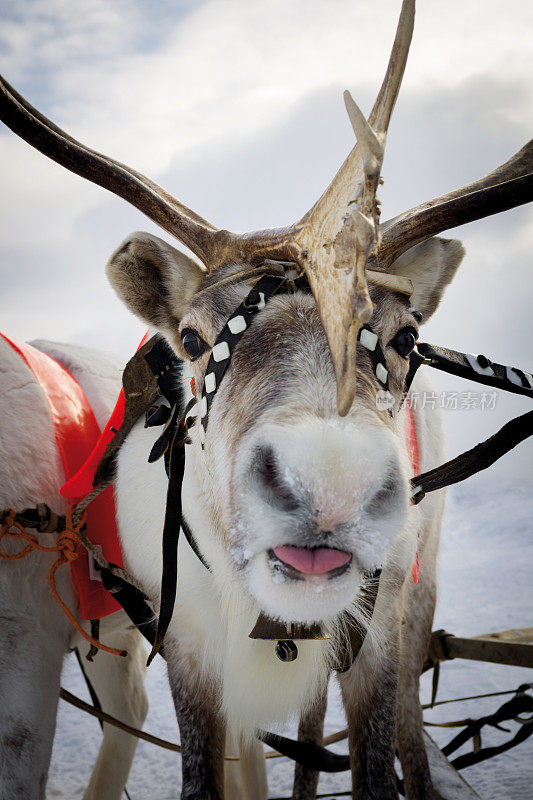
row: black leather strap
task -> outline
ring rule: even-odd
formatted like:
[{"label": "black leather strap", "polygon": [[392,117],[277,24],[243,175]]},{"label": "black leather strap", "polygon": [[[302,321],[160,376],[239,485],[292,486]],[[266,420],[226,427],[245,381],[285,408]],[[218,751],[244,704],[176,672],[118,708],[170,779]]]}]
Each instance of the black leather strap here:
[{"label": "black leather strap", "polygon": [[412,502],[416,504],[422,499],[427,492],[434,491],[461,481],[487,468],[525,439],[533,435],[533,410],[510,421],[495,434],[487,440],[440,466],[413,478],[411,484],[413,489]]},{"label": "black leather strap", "polygon": [[533,398],[533,378],[531,374],[517,368],[510,367],[493,362],[483,355],[476,356],[425,343],[418,343],[417,351],[425,358],[423,363],[435,368],[475,382]]},{"label": "black leather strap", "polygon": [[409,358],[410,364],[404,388],[404,398],[408,393],[414,378],[420,366],[422,366],[425,362],[425,357],[420,353],[416,347],[415,348]]},{"label": "black leather strap", "polygon": [[[59,515],[50,509],[48,505],[41,503],[34,507],[24,509],[24,510],[15,514],[14,521],[20,524],[25,528],[37,529],[41,533],[61,532],[65,530],[65,515]],[[0,524],[4,526],[12,509],[4,509],[0,514]]]},{"label": "black leather strap", "polygon": [[[250,326],[255,316],[265,305],[268,301],[283,285],[287,284],[287,280],[284,276],[264,275],[257,282],[237,309],[232,313],[215,341],[206,369],[202,394],[202,403],[204,407],[200,412],[199,424],[206,430],[210,408],[218,388],[230,363],[232,353],[245,332]],[[227,357],[221,358],[217,357],[220,351],[217,347],[227,345]],[[241,329],[233,323],[237,321],[245,320],[241,325]],[[232,326],[237,332],[232,333]]]},{"label": "black leather strap", "polygon": [[[141,590],[120,576],[120,568],[111,563],[109,568],[101,568],[95,564],[95,568],[100,572],[104,586],[121,606],[134,624],[151,645],[154,643],[157,629],[154,620],[154,611],[148,603],[148,599]],[[160,653],[164,657],[163,649],[160,649]]]},{"label": "black leather strap", "polygon": [[[344,623],[348,633],[349,641],[342,648],[339,653],[339,661],[335,669],[337,673],[344,673],[348,671],[354,663],[363,645],[366,635],[366,630],[362,628],[358,622],[349,613],[345,612],[344,616]],[[361,600],[370,618],[372,617],[379,588],[379,583],[382,570],[378,568],[362,585],[360,591]]]},{"label": "black leather strap", "polygon": [[[358,335],[358,341],[366,350],[371,362],[373,370],[379,382],[385,391],[389,391],[389,382],[387,362],[379,339],[372,329],[370,325],[366,324],[360,328]],[[365,332],[371,335],[371,345],[365,343]],[[380,373],[380,369],[384,370]]]},{"label": "black leather strap", "polygon": [[156,380],[158,388],[163,396],[171,401],[172,406],[181,394],[179,387],[179,381],[176,380],[180,367],[180,360],[174,351],[168,343],[163,337],[158,337],[152,347],[144,354],[144,358]]},{"label": "black leather strap", "polygon": [[191,548],[199,560],[206,569],[211,572],[211,568],[207,561],[206,561],[197,544],[191,529],[183,515],[182,514],[181,521],[181,527],[184,533],[186,539]]},{"label": "black leather strap", "polygon": [[152,649],[147,661],[148,666],[161,647],[173,613],[177,588],[178,546],[182,512],[182,487],[185,464],[185,451],[184,436],[180,427],[175,433],[170,447],[169,466],[169,477],[166,502],[166,509],[162,540],[163,562],[160,601],[160,610],[156,634]]},{"label": "black leather strap", "polygon": [[[490,438],[442,465],[415,477],[411,480],[412,492],[412,502],[415,504],[421,501],[427,492],[434,491],[461,481],[489,467],[497,460],[527,438],[533,435],[533,412],[529,412],[521,416],[514,418]],[[506,366],[494,362],[482,355],[477,356],[425,343],[419,343],[411,356],[411,364],[408,376],[408,387],[419,367],[424,364],[459,377],[506,391],[533,398],[533,378],[531,374],[519,369]]]},{"label": "black leather strap", "polygon": [[334,773],[350,770],[350,761],[349,756],[336,754],[324,747],[315,743],[292,740],[283,736],[265,731],[260,731],[257,735],[261,741],[296,762],[314,771]]},{"label": "black leather strap", "polygon": [[508,730],[500,724],[509,720],[518,720],[520,724],[517,732],[511,739],[500,745],[482,748],[474,748],[473,752],[468,752],[455,758],[451,763],[457,769],[462,769],[507,751],[524,741],[533,734],[533,719],[531,715],[533,711],[533,698],[527,692],[531,690],[531,684],[522,684],[517,690],[515,696],[505,703],[493,714],[472,721],[450,742],[442,750],[446,758],[471,739],[481,741],[481,731],[486,726],[498,727],[502,730]]}]

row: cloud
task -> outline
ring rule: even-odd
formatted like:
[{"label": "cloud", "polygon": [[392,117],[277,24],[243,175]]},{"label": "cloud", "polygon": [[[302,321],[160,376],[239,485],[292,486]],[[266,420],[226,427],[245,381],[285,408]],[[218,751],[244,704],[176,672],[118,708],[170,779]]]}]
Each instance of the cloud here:
[{"label": "cloud", "polygon": [[[194,163],[201,175],[199,160],[209,153],[236,147],[247,150],[269,130],[278,130],[316,93],[331,92],[327,118],[307,114],[301,147],[306,153],[315,129],[330,123],[332,144],[344,138],[343,154],[353,142],[338,91],[348,85],[368,112],[385,69],[400,3],[396,0],[383,0],[377,20],[374,4],[342,0],[291,0],[211,0],[207,2],[146,4],[132,0],[91,0],[83,5],[83,14],[68,0],[51,0],[45,4],[24,0],[3,11],[0,42],[5,47],[5,73],[27,97],[58,123],[83,141],[159,180],[173,163]],[[531,14],[528,4],[515,4],[513,15],[502,14],[500,3],[485,0],[466,4],[453,0],[445,4],[419,3],[415,35],[398,111],[406,108],[407,98],[421,93],[433,95],[436,118],[443,94],[449,96],[483,74],[507,87],[531,72],[533,58],[525,33]],[[99,204],[99,193],[60,171],[6,133],[0,136],[0,164],[4,181],[3,206],[6,236],[15,242],[22,235],[14,208],[27,205],[28,219],[42,211],[41,227],[25,228],[26,236],[57,241],[78,215]],[[509,112],[510,100],[500,93],[492,106],[481,95],[474,97],[473,114],[482,109],[488,126],[498,128],[499,115]],[[522,89],[523,96],[512,106],[515,117],[531,122],[531,90]],[[410,131],[411,146],[404,151],[414,153],[427,128],[416,122]],[[330,154],[324,152],[309,154],[315,172]],[[57,199],[57,215],[42,199],[49,193]],[[429,133],[441,147],[442,132],[429,128]],[[468,131],[468,119],[456,131],[458,138]],[[472,161],[465,147],[463,162]]]},{"label": "cloud", "polygon": [[[365,111],[369,110],[385,69],[400,2],[383,0],[376,18],[376,4],[341,0],[276,0],[142,3],[131,0],[90,0],[80,9],[67,0],[23,1],[3,9],[0,36],[6,75],[31,102],[83,141],[140,169],[216,224],[238,230],[281,224],[299,218],[322,192],[353,143],[341,99],[341,90],[347,85]],[[533,59],[529,41],[533,11],[530,3],[514,3],[512,15],[492,0],[419,4],[413,47],[387,145],[383,193],[385,217],[475,179],[504,161],[526,141],[532,117],[530,76]],[[135,209],[55,165],[7,131],[0,134],[0,214],[1,328],[22,338],[45,337],[89,343],[129,354],[144,331],[114,297],[104,278],[104,263],[123,237],[136,228],[161,233]],[[424,336],[431,341],[487,354],[528,369],[530,356],[532,290],[528,266],[532,249],[531,212],[521,208],[452,232],[465,242],[468,257]],[[505,397],[492,418],[482,414],[451,419],[452,451],[491,432],[496,422],[511,416],[514,399]]]},{"label": "cloud", "polygon": [[[212,0],[190,6],[158,3],[155,15],[151,6],[130,0],[91,0],[80,15],[72,3],[55,0],[45,5],[24,1],[2,35],[7,44],[15,40],[16,47],[7,48],[6,71],[25,82],[25,75],[34,78],[38,67],[47,77],[52,112],[57,121],[96,147],[152,171],[163,170],[177,153],[189,154],[211,141],[227,138],[247,140],[290,115],[292,106],[312,92],[334,84],[376,93],[387,62],[399,7],[399,0],[383,0],[377,20],[374,4],[340,0],[325,3],[320,0],[254,0]],[[525,3],[517,6],[513,15],[503,14],[497,1],[461,3],[455,0],[445,4],[419,4],[413,47],[404,83],[405,91],[429,88],[436,92],[454,86],[484,70],[504,79],[530,73],[533,60],[527,40],[527,22],[532,16]],[[158,27],[157,14],[164,16]]]}]

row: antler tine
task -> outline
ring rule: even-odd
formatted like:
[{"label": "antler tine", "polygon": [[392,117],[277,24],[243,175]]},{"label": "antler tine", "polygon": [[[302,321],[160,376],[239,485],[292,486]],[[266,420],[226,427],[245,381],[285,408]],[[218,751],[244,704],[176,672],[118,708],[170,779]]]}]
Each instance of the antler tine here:
[{"label": "antler tine", "polygon": [[369,118],[369,123],[376,131],[386,133],[399,92],[407,61],[414,28],[415,8],[415,0],[403,0],[394,43],[389,60],[387,70],[379,93]]},{"label": "antler tine", "polygon": [[347,91],[344,96],[347,111],[358,142],[323,195],[294,229],[294,236],[301,249],[301,263],[306,272],[320,312],[335,368],[337,381],[337,403],[339,414],[345,415],[351,407],[355,393],[356,370],[355,360],[357,335],[361,325],[370,319],[373,309],[368,291],[366,269],[367,261],[378,245],[379,209],[376,194],[379,183],[387,129],[403,76],[414,25],[415,0],[403,0],[397,31],[385,77],[368,122]]},{"label": "antler tine", "polygon": [[4,81],[0,78],[0,117],[12,130],[46,155],[76,173],[122,197],[192,250],[210,271],[230,261],[243,261],[255,265],[266,259],[295,261],[306,273],[318,307],[329,344],[337,380],[337,405],[339,414],[345,415],[351,407],[355,393],[356,367],[355,360],[357,335],[361,325],[369,319],[373,310],[368,291],[367,280],[401,291],[409,291],[409,281],[392,280],[382,272],[366,273],[367,259],[376,252],[378,241],[379,211],[376,194],[379,183],[387,128],[403,76],[414,24],[415,0],[403,0],[397,31],[386,74],[368,123],[349,94],[345,94],[346,107],[358,141],[326,191],[299,223],[283,228],[238,235],[216,228],[177,200],[152,181],[128,167],[88,148],[68,135],[33,108]]},{"label": "antler tine", "polygon": [[388,267],[404,252],[418,243],[451,228],[504,211],[533,200],[533,138],[519,151],[506,162],[479,180],[430,201],[421,204],[386,222],[382,227],[382,239],[375,258],[382,267]]},{"label": "antler tine", "polygon": [[33,107],[22,97],[0,75],[0,119],[19,136],[46,155],[71,171],[99,185],[126,200],[192,250],[208,268],[218,260],[220,247],[224,247],[224,236],[216,236],[217,228],[192,211],[148,178],[123,164],[88,148],[63,131]]}]

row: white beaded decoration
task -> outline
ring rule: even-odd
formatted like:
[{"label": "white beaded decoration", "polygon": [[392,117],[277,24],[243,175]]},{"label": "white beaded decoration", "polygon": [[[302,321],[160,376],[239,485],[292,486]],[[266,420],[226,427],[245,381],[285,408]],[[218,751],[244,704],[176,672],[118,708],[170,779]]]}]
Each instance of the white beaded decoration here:
[{"label": "white beaded decoration", "polygon": [[388,375],[388,373],[381,363],[378,363],[376,367],[376,375],[378,379],[381,383],[385,385],[387,381]]},{"label": "white beaded decoration", "polygon": [[215,361],[218,362],[228,359],[230,356],[230,352],[229,347],[227,342],[220,342],[214,346],[212,350],[212,356]]},{"label": "white beaded decoration", "polygon": [[227,324],[229,329],[232,334],[237,334],[243,332],[247,327],[245,319],[242,315],[239,315],[229,320]]},{"label": "white beaded decoration", "polygon": [[216,378],[214,373],[212,372],[205,375],[205,390],[207,393],[211,393],[215,391],[216,387]]},{"label": "white beaded decoration", "polygon": [[366,329],[362,329],[360,336],[360,342],[367,350],[374,351],[376,347],[378,340],[378,336],[373,332]]}]

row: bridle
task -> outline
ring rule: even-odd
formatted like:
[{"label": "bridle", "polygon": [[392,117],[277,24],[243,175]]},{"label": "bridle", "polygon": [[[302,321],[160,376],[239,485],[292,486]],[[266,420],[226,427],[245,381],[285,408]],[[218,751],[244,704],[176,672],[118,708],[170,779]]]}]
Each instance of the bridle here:
[{"label": "bridle", "polygon": [[[181,492],[185,460],[185,446],[191,442],[188,432],[193,425],[197,426],[203,451],[211,406],[240,340],[253,323],[254,318],[274,296],[298,291],[311,292],[306,276],[293,279],[281,275],[263,274],[255,283],[241,303],[226,320],[211,350],[196,417],[189,415],[197,399],[191,400],[183,413],[180,393],[174,375],[178,359],[164,339],[160,339],[145,357],[169,406],[152,406],[147,415],[146,426],[165,424],[163,432],[152,448],[149,458],[151,462],[163,456],[169,481],[163,538],[163,570],[161,590],[161,608],[150,661],[160,649],[173,612],[177,580],[177,550],[180,527],[192,549],[206,569],[211,570],[197,543],[193,533],[182,512]],[[533,376],[524,371],[494,363],[484,356],[475,356],[419,342],[409,357],[409,368],[403,391],[404,400],[419,367],[425,365],[486,385],[533,398]],[[427,493],[460,481],[485,468],[533,433],[533,411],[511,421],[492,437],[454,459],[411,479],[411,502],[417,505]],[[249,637],[276,641],[276,655],[283,661],[292,661],[298,656],[294,639],[326,638],[319,625],[308,626],[271,620],[261,614]],[[383,349],[378,336],[367,323],[359,332],[358,341],[367,351],[377,382],[383,391],[389,392],[389,373]],[[354,629],[348,660],[339,665],[339,671],[344,671],[353,663],[365,637]],[[379,570],[362,586],[372,613],[379,585]]]}]

